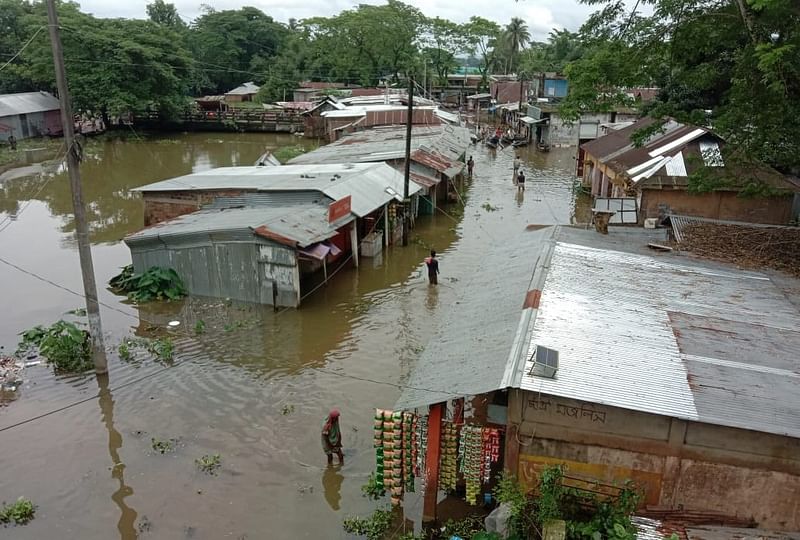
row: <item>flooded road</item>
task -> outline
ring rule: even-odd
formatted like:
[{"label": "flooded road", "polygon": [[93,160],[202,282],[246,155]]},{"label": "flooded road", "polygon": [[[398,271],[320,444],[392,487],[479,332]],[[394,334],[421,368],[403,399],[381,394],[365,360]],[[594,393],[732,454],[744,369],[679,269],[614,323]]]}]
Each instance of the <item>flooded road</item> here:
[{"label": "flooded road", "polygon": [[[402,384],[447,307],[469,292],[470,273],[478,265],[495,265],[502,280],[503,262],[486,257],[492,246],[524,231],[525,225],[585,221],[589,200],[573,195],[573,150],[523,151],[528,190],[520,195],[511,182],[512,152],[471,147],[477,170],[464,202],[419,221],[408,248],[393,248],[380,259],[363,259],[360,269],[346,268],[296,310],[273,312],[271,308],[193,298],[174,303],[133,307],[103,288],[100,293],[106,344],[115,349],[124,337],[170,335],[176,344],[175,361],[164,365],[142,354],[125,363],[112,353],[108,381],[89,377],[57,377],[44,365],[25,369],[25,384],[0,410],[0,501],[26,496],[37,504],[36,518],[27,526],[0,530],[0,537],[36,539],[55,537],[90,539],[347,538],[340,525],[344,516],[369,513],[375,504],[361,496],[360,490],[373,466],[371,425],[374,407],[392,407]],[[20,332],[36,324],[51,323],[82,304],[80,274],[72,234],[67,176],[57,169],[56,174],[0,180],[0,256],[64,288],[60,288],[0,263],[0,344],[13,353]],[[205,168],[253,163],[266,147],[310,142],[296,137],[257,134],[188,134],[145,141],[89,143],[82,171],[90,208],[93,248],[98,284],[105,284],[131,257],[120,238],[142,227],[142,203],[130,188]],[[318,436],[323,421],[331,407],[340,409],[346,465],[327,469]],[[422,261],[432,247],[440,253],[440,287],[428,287]],[[217,477],[200,472],[193,461],[206,454],[220,454],[222,466]],[[151,440],[176,440],[174,452],[162,455],[152,450]],[[196,336],[193,328],[202,319],[206,332]],[[165,329],[170,320],[182,321],[176,330]]]}]

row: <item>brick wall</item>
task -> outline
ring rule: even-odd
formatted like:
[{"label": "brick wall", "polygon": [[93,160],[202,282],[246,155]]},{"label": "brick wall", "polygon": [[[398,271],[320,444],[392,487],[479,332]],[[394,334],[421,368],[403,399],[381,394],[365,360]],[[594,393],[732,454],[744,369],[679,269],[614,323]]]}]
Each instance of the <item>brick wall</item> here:
[{"label": "brick wall", "polygon": [[143,192],[143,200],[145,204],[144,213],[144,225],[148,227],[198,210],[203,206],[209,204],[218,197],[233,197],[241,195],[245,191],[239,190],[219,190],[206,192],[190,191],[158,192]]}]

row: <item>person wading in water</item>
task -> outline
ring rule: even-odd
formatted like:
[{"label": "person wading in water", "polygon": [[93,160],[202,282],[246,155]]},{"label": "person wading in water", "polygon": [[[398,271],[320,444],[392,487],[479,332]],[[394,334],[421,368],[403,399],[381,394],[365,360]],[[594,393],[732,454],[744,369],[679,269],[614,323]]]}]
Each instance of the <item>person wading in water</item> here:
[{"label": "person wading in water", "polygon": [[340,414],[338,410],[334,409],[330,412],[323,427],[321,435],[323,449],[327,457],[327,461],[329,465],[333,463],[333,455],[337,454],[340,464],[343,464],[343,458],[341,434],[339,423],[339,418]]},{"label": "person wading in water", "polygon": [[429,283],[434,285],[438,284],[438,280],[439,266],[435,250],[431,250],[430,257],[426,258],[425,260],[428,270]]}]

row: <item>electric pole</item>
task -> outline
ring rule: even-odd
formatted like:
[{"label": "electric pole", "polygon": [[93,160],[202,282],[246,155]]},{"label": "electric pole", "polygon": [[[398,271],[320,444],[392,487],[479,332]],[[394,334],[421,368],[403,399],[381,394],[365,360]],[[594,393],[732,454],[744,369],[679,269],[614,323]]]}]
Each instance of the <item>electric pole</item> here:
[{"label": "electric pole", "polygon": [[409,195],[411,142],[412,132],[413,110],[413,100],[414,80],[411,74],[408,74],[408,99],[406,125],[405,169],[404,172],[404,196],[403,200],[404,208],[403,216],[402,245],[407,247],[409,240],[409,233],[411,208]]},{"label": "electric pole", "polygon": [[73,204],[79,257],[80,261],[95,370],[97,374],[105,374],[108,370],[103,339],[97,291],[93,267],[85,208],[83,200],[79,164],[79,151],[74,138],[74,125],[60,36],[55,0],[47,0],[47,8],[49,24],[49,30],[55,69],[57,87],[59,96],[68,170]]}]

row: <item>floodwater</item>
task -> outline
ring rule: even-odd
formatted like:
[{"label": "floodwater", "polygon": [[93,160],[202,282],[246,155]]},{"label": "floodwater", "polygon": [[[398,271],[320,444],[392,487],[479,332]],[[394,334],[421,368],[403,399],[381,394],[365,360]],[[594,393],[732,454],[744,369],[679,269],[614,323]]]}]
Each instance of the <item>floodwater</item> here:
[{"label": "floodwater", "polygon": [[[28,496],[37,506],[36,518],[26,526],[0,530],[0,536],[18,539],[75,538],[86,540],[269,538],[347,538],[340,525],[344,516],[369,513],[375,505],[359,492],[373,466],[371,425],[374,407],[392,407],[402,384],[446,309],[468,292],[471,268],[492,264],[503,279],[504,263],[489,256],[492,246],[524,231],[525,225],[585,221],[589,200],[573,195],[574,148],[543,153],[523,149],[528,190],[519,194],[511,182],[512,150],[493,151],[473,146],[477,172],[464,201],[419,221],[408,248],[394,247],[378,259],[363,259],[360,269],[346,268],[296,310],[282,310],[196,298],[174,303],[131,306],[103,286],[131,258],[120,238],[142,226],[143,208],[132,187],[211,167],[253,163],[266,147],[313,143],[290,136],[255,134],[184,134],[153,139],[87,143],[82,171],[90,213],[94,259],[111,370],[109,378],[55,376],[44,364],[25,369],[23,387],[0,397],[0,502]],[[0,343],[9,354],[16,346],[18,333],[36,324],[49,324],[82,305],[80,277],[66,174],[60,167],[45,167],[43,175],[0,177],[0,257],[52,283],[0,263]],[[130,336],[171,335],[176,345],[175,360],[162,364],[144,354],[124,363],[114,352],[123,338]],[[346,461],[343,467],[326,468],[319,431],[329,408],[340,408]],[[440,286],[428,287],[421,262],[431,247],[440,252]],[[198,471],[194,459],[207,454],[220,454],[222,466],[215,477]],[[151,447],[151,440],[176,440],[174,453],[158,454]],[[406,514],[417,517],[422,511],[415,502]],[[195,336],[194,327],[202,319],[206,332]],[[166,329],[172,319],[182,322],[178,329]]]}]

